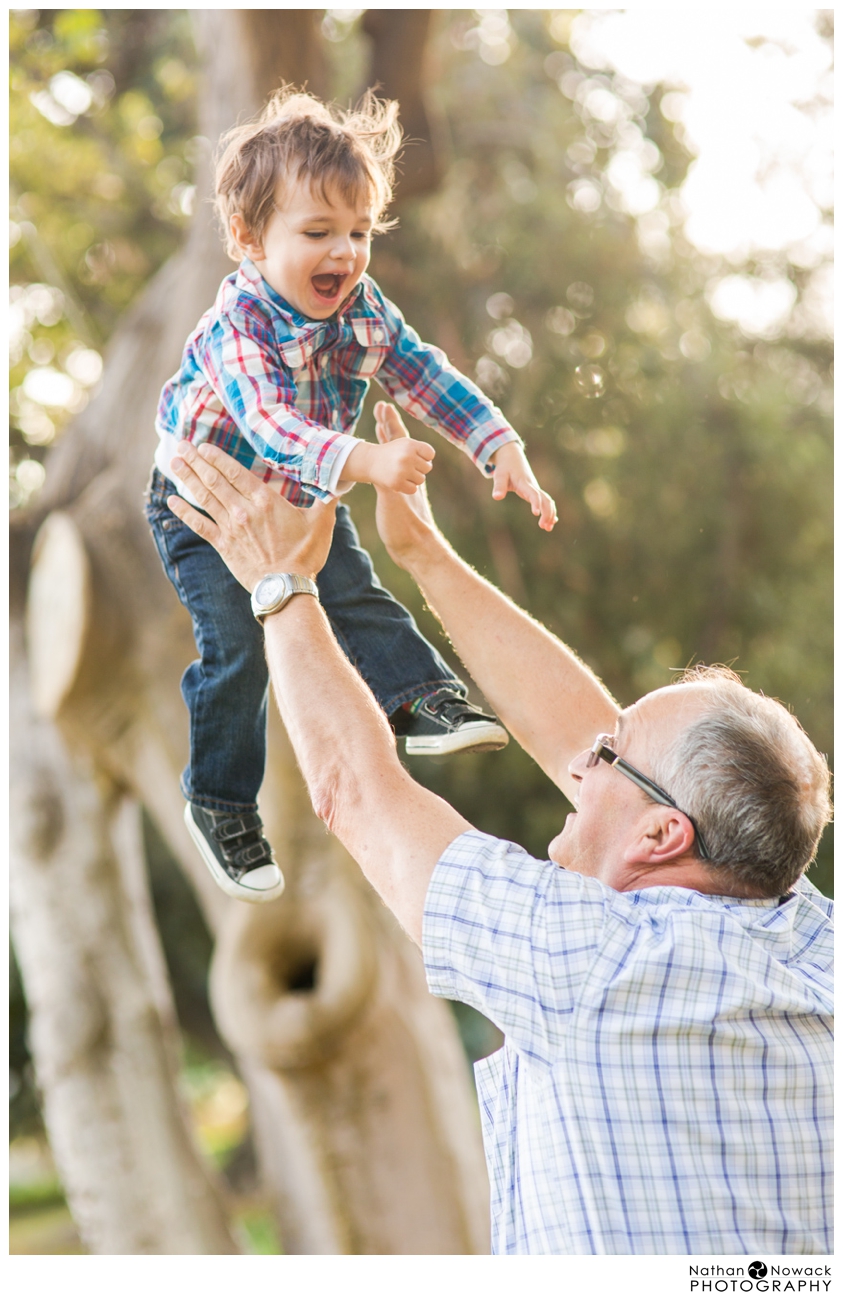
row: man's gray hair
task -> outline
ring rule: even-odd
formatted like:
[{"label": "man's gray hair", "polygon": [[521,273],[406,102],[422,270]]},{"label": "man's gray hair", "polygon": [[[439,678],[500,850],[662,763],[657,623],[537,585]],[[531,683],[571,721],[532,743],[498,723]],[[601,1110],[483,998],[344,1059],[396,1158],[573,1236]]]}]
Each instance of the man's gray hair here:
[{"label": "man's gray hair", "polygon": [[701,686],[710,699],[710,708],[681,732],[671,746],[654,762],[653,776],[700,828],[711,858],[709,869],[724,881],[724,891],[778,896],[786,894],[814,858],[823,829],[831,818],[830,775],[826,759],[817,751],[794,716],[780,702],[752,691],[729,668],[697,666],[686,671],[677,683]]}]

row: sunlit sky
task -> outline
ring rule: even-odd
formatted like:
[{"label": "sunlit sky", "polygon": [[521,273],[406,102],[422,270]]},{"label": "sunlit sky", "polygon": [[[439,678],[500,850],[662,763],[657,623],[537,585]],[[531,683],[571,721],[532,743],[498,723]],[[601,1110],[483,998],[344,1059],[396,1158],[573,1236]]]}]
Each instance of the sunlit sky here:
[{"label": "sunlit sky", "polygon": [[[709,299],[717,314],[740,323],[749,333],[774,334],[790,314],[795,292],[781,272],[785,261],[814,271],[801,315],[809,332],[831,330],[831,227],[828,217],[833,201],[831,49],[816,31],[814,9],[715,8],[692,5],[665,9],[585,10],[570,25],[570,45],[585,67],[616,72],[646,88],[662,81],[672,88],[662,106],[696,156],[681,191],[685,235],[701,252],[724,257],[737,267],[751,255],[765,266],[762,277],[725,273],[711,284]],[[649,228],[658,235],[659,193],[643,165],[636,168],[632,156],[624,170],[616,165],[612,180],[629,188],[628,210],[635,211],[647,234],[647,211],[653,212]]]}]

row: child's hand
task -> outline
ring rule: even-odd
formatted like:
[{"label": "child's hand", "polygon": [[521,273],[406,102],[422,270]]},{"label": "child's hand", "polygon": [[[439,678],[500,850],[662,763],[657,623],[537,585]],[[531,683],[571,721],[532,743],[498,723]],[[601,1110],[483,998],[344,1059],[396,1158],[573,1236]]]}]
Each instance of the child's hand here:
[{"label": "child's hand", "polygon": [[516,442],[509,442],[502,447],[489,458],[494,467],[493,488],[493,499],[501,501],[510,490],[529,503],[535,516],[539,517],[539,527],[549,532],[555,526],[557,515],[555,502],[539,485],[522,448]]},{"label": "child's hand", "polygon": [[435,450],[427,444],[407,437],[403,437],[398,440],[378,445],[362,442],[351,452],[341,473],[344,480],[367,482],[408,495],[414,494],[432,468]]},{"label": "child's hand", "polygon": [[370,481],[375,485],[411,495],[424,483],[425,477],[432,468],[435,452],[434,448],[426,443],[407,438],[370,448],[378,457],[371,471]]}]

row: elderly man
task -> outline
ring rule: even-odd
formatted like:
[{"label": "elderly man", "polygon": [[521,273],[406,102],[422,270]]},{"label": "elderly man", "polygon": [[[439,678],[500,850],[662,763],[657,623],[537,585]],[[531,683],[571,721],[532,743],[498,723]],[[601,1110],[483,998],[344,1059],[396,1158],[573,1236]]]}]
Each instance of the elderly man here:
[{"label": "elderly man", "polygon": [[[543,862],[470,826],[451,806],[414,782],[399,762],[387,720],[339,648],[311,587],[302,599],[264,585],[252,603],[264,621],[267,655],[277,703],[317,810],[423,952],[431,992],[474,1005],[505,1032],[505,1047],[475,1068],[492,1193],[493,1253],[712,1254],[824,1254],[831,1251],[831,904],[803,877],[829,813],[827,766],[786,708],[747,689],[730,673],[700,670],[622,710],[575,655],[460,560],[435,527],[422,490],[411,497],[379,492],[378,529],[393,558],[412,574],[477,683],[512,734],[576,806]],[[296,510],[215,448],[183,446],[174,468],[210,517],[171,497],[170,508],[216,547],[241,584],[252,591],[270,573],[312,579],[328,555],[333,509]],[[380,440],[407,435],[396,411],[382,404],[377,411]]]}]

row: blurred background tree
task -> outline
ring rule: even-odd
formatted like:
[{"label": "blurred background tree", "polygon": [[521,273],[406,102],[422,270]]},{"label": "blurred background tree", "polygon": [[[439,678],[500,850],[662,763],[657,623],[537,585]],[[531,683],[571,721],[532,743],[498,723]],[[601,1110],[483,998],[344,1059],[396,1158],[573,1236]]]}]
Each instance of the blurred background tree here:
[{"label": "blurred background tree", "polygon": [[[682,121],[682,87],[631,80],[588,40],[588,13],[572,10],[454,10],[440,12],[431,42],[431,107],[445,168],[436,193],[399,204],[400,227],[377,242],[371,271],[415,327],[491,393],[524,437],[541,482],[557,497],[561,521],[550,538],[540,533],[522,502],[495,503],[469,462],[439,439],[431,492],[438,519],[460,552],[583,654],[624,705],[694,660],[730,662],[749,684],[789,703],[820,750],[831,753],[831,342],[812,306],[827,258],[791,251],[725,257],[690,241],[681,191],[693,161],[693,140]],[[186,10],[13,10],[11,16],[11,402],[12,508],[36,507],[47,453],[98,387],[103,348],[123,311],[182,240],[195,203],[195,166],[211,144],[196,134],[196,56]],[[514,745],[499,755],[467,758],[447,766],[416,759],[412,774],[450,799],[474,823],[542,855],[568,809],[561,795]],[[200,1064],[227,1059],[207,1010],[203,981],[211,943],[189,891],[163,902],[173,876],[166,848],[149,833],[153,884],[177,1005]],[[331,93],[344,102],[359,91],[367,67],[374,11],[326,10],[321,31]],[[36,1130],[39,1115],[28,1073],[23,992],[13,979],[13,1131]],[[372,493],[357,489],[354,514],[385,582],[413,609],[428,635],[440,634],[411,585],[386,559],[374,530]],[[785,308],[760,323],[728,305],[747,298],[781,300]],[[475,1056],[494,1047],[483,1023],[463,1014],[464,1033]],[[823,891],[831,892],[830,835],[811,874]],[[813,18],[822,40],[831,40],[829,10]],[[762,59],[777,43],[759,36],[749,46]],[[826,111],[820,79],[808,114]],[[370,409],[361,422],[360,435],[373,437]]]},{"label": "blurred background tree", "polygon": [[[750,686],[787,701],[822,752],[831,753],[831,535],[831,341],[799,309],[816,273],[789,262],[785,252],[739,265],[698,251],[683,233],[684,212],[678,191],[693,160],[674,121],[676,94],[579,63],[567,44],[575,11],[515,11],[452,16],[440,39],[436,95],[451,129],[453,160],[439,193],[403,213],[399,230],[377,243],[372,272],[418,329],[488,389],[524,437],[541,483],[557,497],[561,519],[550,539],[538,532],[528,511],[512,498],[498,505],[469,465],[439,441],[431,492],[439,518],[459,552],[582,653],[624,705],[671,679],[673,671],[697,660],[733,664]],[[542,854],[559,823],[564,801],[523,755],[511,748],[497,758],[434,770],[418,761],[413,773],[459,803],[467,817]],[[793,311],[759,339],[712,313],[711,289],[738,270],[752,284],[784,280],[793,290]],[[831,888],[830,837],[811,876],[825,891]],[[372,528],[365,541],[378,550]]]},{"label": "blurred background tree", "polygon": [[[474,1091],[454,1016],[426,991],[420,955],[313,813],[277,718],[270,716],[268,763],[260,810],[288,881],[283,897],[263,908],[237,906],[215,888],[185,833],[177,776],[186,756],[187,725],[177,683],[193,651],[188,619],[166,584],[139,507],[154,444],[154,416],[161,385],[177,363],[186,332],[213,297],[228,266],[208,204],[210,142],[242,114],[253,114],[282,78],[298,77],[323,94],[329,81],[319,10],[195,10],[188,13],[197,49],[197,207],[186,239],[121,316],[106,346],[102,381],[52,441],[42,486],[12,518],[12,913],[15,948],[30,1009],[28,1040],[50,1143],[84,1245],[96,1253],[196,1254],[283,1250],[294,1253],[480,1253],[488,1251],[488,1191]],[[420,136],[431,139],[424,92],[430,10],[396,11],[371,16],[365,86],[383,64]],[[214,938],[208,979],[213,1018],[230,1056],[196,1059],[197,1027],[172,987],[190,966],[178,941],[192,921],[173,884],[180,864]],[[406,193],[424,193],[436,180],[436,150],[428,141],[401,178]],[[26,396],[58,409],[55,387],[69,376],[44,364],[26,374]],[[157,898],[150,897],[147,861],[155,855],[153,824],[169,848]],[[46,112],[73,81],[54,73],[48,100],[32,92]],[[255,1237],[255,1192],[270,1215]],[[160,940],[164,931],[171,946],[169,975]],[[141,808],[150,813],[144,843]]]}]

